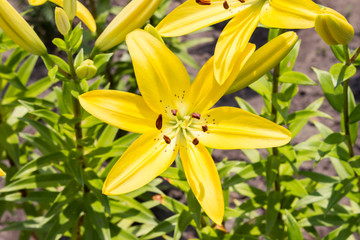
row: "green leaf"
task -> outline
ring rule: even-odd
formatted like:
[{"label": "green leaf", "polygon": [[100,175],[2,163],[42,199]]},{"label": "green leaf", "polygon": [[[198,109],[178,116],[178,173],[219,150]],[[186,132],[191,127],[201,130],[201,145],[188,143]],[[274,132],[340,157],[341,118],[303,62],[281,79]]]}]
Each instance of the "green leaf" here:
[{"label": "green leaf", "polygon": [[288,230],[287,230],[289,238],[289,240],[303,240],[303,237],[299,226],[296,220],[291,214],[288,210],[285,210],[286,215],[287,219],[286,225],[287,225]]},{"label": "green leaf", "polygon": [[[199,229],[201,228],[201,207],[198,201],[192,191],[193,190],[189,190],[187,193],[187,202],[191,215],[195,221],[196,224]],[[184,210],[180,213],[182,214],[184,212],[188,212]]]},{"label": "green leaf", "polygon": [[83,38],[83,28],[81,27],[81,23],[80,23],[72,30],[68,39],[68,41],[70,45],[70,49],[72,53],[78,52],[77,51],[80,46],[81,46]]},{"label": "green leaf", "polygon": [[0,192],[7,192],[16,191],[24,189],[44,188],[51,187],[57,187],[66,184],[71,178],[69,175],[65,174],[42,174],[40,175],[30,176],[25,178],[25,177],[9,184],[0,190]]},{"label": "green leaf", "polygon": [[189,225],[192,220],[192,215],[187,211],[183,210],[180,214],[177,222],[175,227],[174,234],[174,240],[180,240],[182,234],[186,229],[188,225]]},{"label": "green leaf", "polygon": [[56,75],[58,71],[58,65],[55,65],[53,68],[48,71],[48,76],[51,81],[54,82],[56,81]]},{"label": "green leaf", "polygon": [[301,40],[298,40],[294,47],[293,48],[289,53],[280,63],[280,75],[282,75],[284,73],[292,70],[295,64],[300,48]]},{"label": "green leaf", "polygon": [[341,62],[345,62],[345,57],[343,45],[332,45],[330,46],[333,53],[337,59]]},{"label": "green leaf", "polygon": [[96,147],[101,147],[110,146],[113,142],[119,129],[110,125],[107,125],[99,138],[97,142]]},{"label": "green leaf", "polygon": [[60,68],[61,69],[68,73],[70,73],[70,68],[68,64],[62,59],[59,57],[55,55],[49,55],[53,62],[59,66]]},{"label": "green leaf", "polygon": [[330,209],[334,207],[334,205],[338,203],[342,198],[346,196],[346,194],[352,190],[354,186],[353,184],[354,180],[352,179],[345,179],[340,182],[334,185],[332,189],[332,191],[328,204],[326,208],[326,212],[329,212]]},{"label": "green leaf", "polygon": [[59,38],[54,38],[52,42],[55,46],[57,46],[60,50],[64,51],[68,51],[67,50],[66,44],[64,40]]},{"label": "green leaf", "polygon": [[320,173],[309,171],[299,171],[298,174],[306,177],[309,178],[314,181],[320,183],[334,183],[339,181],[337,180],[332,177],[325,175],[324,175]]},{"label": "green leaf", "polygon": [[266,165],[266,187],[268,192],[273,186],[275,180],[278,173],[280,162],[279,158],[275,156],[270,156],[267,158]]},{"label": "green leaf", "polygon": [[74,65],[76,69],[84,60],[84,50],[82,49],[81,48],[78,54],[77,54],[74,60]]},{"label": "green leaf", "polygon": [[98,237],[98,239],[105,240],[111,240],[111,236],[107,217],[105,215],[105,210],[103,205],[98,201],[96,201],[96,197],[92,194],[87,192],[84,196],[84,201],[86,212],[85,217],[91,219],[92,225],[92,227],[96,230]]},{"label": "green leaf", "polygon": [[300,85],[318,85],[313,80],[306,75],[300,72],[291,71],[283,73],[279,78],[279,81],[285,83],[290,83]]},{"label": "green leaf", "polygon": [[341,85],[340,85],[336,88],[334,88],[334,86],[332,82],[332,78],[329,72],[324,71],[314,68],[313,67],[314,72],[315,72],[326,98],[330,104],[334,109],[340,113],[341,111],[342,113],[343,103],[343,89]]},{"label": "green leaf", "polygon": [[337,63],[332,66],[329,71],[332,78],[333,83],[336,89],[343,81],[344,81],[349,79],[356,74],[356,67],[352,65],[349,65],[351,66],[341,63]]},{"label": "green leaf", "polygon": [[273,228],[280,212],[281,205],[280,207],[281,199],[281,193],[277,191],[271,191],[268,196],[268,200],[266,214],[266,234],[269,234]]},{"label": "green leaf", "polygon": [[141,238],[141,240],[154,239],[161,236],[166,234],[172,231],[174,231],[175,225],[179,217],[179,214],[176,214],[166,219],[161,222],[150,231]]},{"label": "green leaf", "polygon": [[350,124],[357,122],[360,120],[360,104],[358,104],[352,111],[349,117],[349,120]]},{"label": "green leaf", "polygon": [[50,154],[31,161],[26,164],[13,176],[11,180],[14,180],[20,178],[40,169],[47,166],[51,165],[56,162],[64,162],[66,158],[65,155],[61,152],[55,152],[57,153],[52,153]]},{"label": "green leaf", "polygon": [[235,99],[241,109],[245,110],[252,113],[256,115],[258,115],[258,114],[254,108],[246,101],[243,99],[239,97],[235,97]]},{"label": "green leaf", "polygon": [[98,70],[99,72],[101,68],[101,67],[109,62],[110,59],[113,55],[113,53],[107,53],[105,54],[99,54],[95,56],[93,60],[94,64]]}]

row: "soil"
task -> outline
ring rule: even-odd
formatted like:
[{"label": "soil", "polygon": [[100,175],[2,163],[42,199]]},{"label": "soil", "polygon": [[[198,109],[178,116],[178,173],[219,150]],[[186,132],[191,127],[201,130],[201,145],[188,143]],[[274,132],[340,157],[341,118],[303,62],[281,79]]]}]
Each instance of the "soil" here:
[{"label": "soil", "polygon": [[[311,68],[314,67],[324,70],[328,70],[334,64],[338,62],[327,45],[322,40],[317,34],[314,29],[308,29],[304,30],[295,30],[301,40],[301,50],[297,61],[293,70],[305,73],[317,82],[315,75]],[[317,3],[322,4],[334,9],[344,15],[353,26],[356,33],[353,41],[351,42],[350,46],[353,50],[360,45],[360,18],[358,14],[360,10],[359,0],[345,0],[341,1],[329,0],[318,0]],[[225,21],[214,26],[214,31],[201,33],[200,36],[213,37],[213,42],[201,45],[189,50],[190,53],[201,66],[212,56],[217,38],[226,23]],[[323,96],[320,86],[299,86],[299,90],[297,96],[293,99],[292,104],[291,111],[303,109],[315,100]],[[219,105],[236,106],[234,96],[240,96],[249,102],[255,109],[260,110],[263,105],[262,98],[248,88],[222,98]],[[325,100],[320,110],[331,115],[334,119],[318,119],[322,122],[335,131],[340,131],[340,118],[338,113]],[[219,161],[226,157],[229,159],[246,160],[245,155],[239,150],[223,151],[225,150],[214,150],[213,155],[215,160]],[[314,134],[318,130],[311,124],[307,124],[304,128],[291,142],[294,144],[301,142]],[[333,176],[337,174],[336,173],[329,160],[324,159],[313,170]],[[261,28],[256,30],[250,42],[254,43],[259,47],[265,43],[267,38],[267,30]],[[360,100],[360,73],[351,79],[350,85],[357,102]],[[20,211],[13,216],[8,213],[2,217],[0,222],[23,220],[23,215]],[[5,240],[11,240],[18,239],[19,233],[15,232],[4,232],[0,234],[0,239]],[[263,189],[264,185],[262,178],[258,178],[250,183]],[[301,167],[308,170],[313,169],[313,162],[309,161],[304,163]],[[113,0],[113,5],[124,5],[128,0]],[[355,145],[355,153],[360,154],[360,140],[358,139]],[[320,236],[325,236],[329,231],[329,229],[319,229]],[[189,74],[196,76],[197,69],[188,68]],[[184,40],[191,38],[198,37],[198,33],[193,35],[183,36]],[[182,2],[178,0],[173,3],[171,8],[174,8]],[[19,10],[19,4],[15,2],[14,6]],[[0,187],[4,183],[0,179]],[[310,237],[305,239],[311,239]]]}]

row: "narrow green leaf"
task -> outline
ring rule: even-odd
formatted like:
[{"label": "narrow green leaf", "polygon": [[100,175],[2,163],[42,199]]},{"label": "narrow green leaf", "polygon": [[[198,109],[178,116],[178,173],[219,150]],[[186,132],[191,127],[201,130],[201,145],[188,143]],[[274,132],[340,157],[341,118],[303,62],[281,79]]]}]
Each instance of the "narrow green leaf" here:
[{"label": "narrow green leaf", "polygon": [[350,124],[357,122],[360,120],[360,104],[358,104],[352,111],[349,117],[349,120]]},{"label": "narrow green leaf", "polygon": [[256,115],[258,115],[258,114],[254,108],[246,101],[243,99],[239,97],[235,97],[235,99],[241,109],[245,110],[252,113]]},{"label": "narrow green leaf", "polygon": [[175,228],[174,233],[174,237],[173,235],[174,240],[180,240],[182,234],[186,229],[188,225],[189,225],[192,220],[192,215],[187,211],[183,210],[180,214],[177,222]]},{"label": "narrow green leaf", "polygon": [[353,189],[353,179],[345,179],[340,182],[334,185],[332,189],[332,193],[329,200],[328,204],[326,208],[326,212],[327,212],[344,197],[345,197],[347,193]]},{"label": "narrow green leaf", "polygon": [[11,180],[14,180],[20,178],[40,169],[47,166],[51,165],[56,162],[64,162],[66,158],[65,155],[61,152],[55,152],[57,153],[52,153],[50,154],[31,161],[26,164],[13,176]]},{"label": "narrow green leaf", "polygon": [[[187,201],[188,205],[191,215],[195,221],[196,224],[199,229],[201,228],[201,207],[198,201],[191,190],[190,189],[187,193]],[[187,211],[184,210],[180,213],[186,212],[187,214]],[[185,213],[183,214],[185,215]],[[185,217],[187,216],[183,216]]]},{"label": "narrow green leaf", "polygon": [[23,178],[9,184],[0,190],[0,192],[6,192],[17,191],[23,189],[45,188],[48,187],[57,187],[66,184],[71,178],[66,174],[41,174],[43,175],[28,176],[30,177]]},{"label": "narrow green leaf", "polygon": [[279,81],[285,83],[290,83],[300,85],[318,85],[313,80],[306,75],[300,72],[290,71],[284,73],[279,77]]},{"label": "narrow green leaf", "polygon": [[286,226],[287,224],[289,240],[303,240],[303,237],[299,226],[296,220],[291,214],[289,211],[285,210],[286,215],[287,219]]},{"label": "narrow green leaf", "polygon": [[280,212],[281,193],[276,191],[271,191],[268,196],[268,200],[266,214],[266,234],[269,234],[273,228]]},{"label": "narrow green leaf", "polygon": [[341,85],[340,85],[336,88],[335,89],[332,80],[332,78],[329,72],[324,71],[314,68],[313,67],[314,72],[315,72],[326,98],[330,104],[336,111],[341,112],[342,112],[343,104],[343,89]]},{"label": "narrow green leaf", "polygon": [[333,83],[335,88],[336,88],[344,81],[349,79],[356,74],[356,67],[352,65],[350,65],[350,66],[343,63],[337,63],[332,66],[329,71],[332,78]]},{"label": "narrow green leaf", "polygon": [[332,51],[337,59],[341,62],[345,62],[345,57],[343,45],[332,45],[330,46]]}]

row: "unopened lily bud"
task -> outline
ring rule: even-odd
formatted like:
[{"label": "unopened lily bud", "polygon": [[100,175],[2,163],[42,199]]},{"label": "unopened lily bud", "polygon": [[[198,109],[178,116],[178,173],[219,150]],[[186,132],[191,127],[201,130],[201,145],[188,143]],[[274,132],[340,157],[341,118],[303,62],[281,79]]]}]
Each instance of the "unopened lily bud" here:
[{"label": "unopened lily bud", "polygon": [[279,36],[273,39],[257,50],[254,53],[247,61],[244,66],[239,73],[235,80],[226,93],[229,94],[244,88],[257,80],[267,72],[275,66],[289,53],[296,43],[298,38],[297,34],[291,31],[282,34]]},{"label": "unopened lily bud", "polygon": [[76,72],[77,76],[81,79],[89,79],[96,75],[97,69],[92,60],[88,59],[84,61],[80,64],[80,65],[76,70]]},{"label": "unopened lily bud", "polygon": [[116,46],[125,40],[126,35],[135,29],[143,26],[146,22],[153,14],[159,5],[162,0],[153,0],[149,1],[143,0],[132,0],[111,22],[95,42],[95,49],[98,51],[105,51]]},{"label": "unopened lily bud", "polygon": [[354,34],[354,30],[352,26],[348,22],[344,16],[337,12],[329,8],[323,8],[320,14],[317,15],[315,22],[315,29],[324,41],[329,45],[343,44],[344,45],[348,44],[353,38]]},{"label": "unopened lily bud", "polygon": [[16,43],[25,50],[30,52],[36,55],[45,55],[47,52],[46,47],[35,32],[20,14],[5,0],[0,0],[0,28]]},{"label": "unopened lily bud", "polygon": [[0,168],[0,176],[5,176],[6,175],[4,171]]},{"label": "unopened lily bud", "polygon": [[70,29],[70,24],[69,19],[67,15],[63,9],[58,7],[56,7],[55,10],[55,22],[58,29],[61,34],[65,36],[66,35],[67,35]]},{"label": "unopened lily bud", "polygon": [[77,1],[75,0],[64,0],[63,3],[63,7],[69,19],[69,20],[73,20],[76,15],[77,11]]}]

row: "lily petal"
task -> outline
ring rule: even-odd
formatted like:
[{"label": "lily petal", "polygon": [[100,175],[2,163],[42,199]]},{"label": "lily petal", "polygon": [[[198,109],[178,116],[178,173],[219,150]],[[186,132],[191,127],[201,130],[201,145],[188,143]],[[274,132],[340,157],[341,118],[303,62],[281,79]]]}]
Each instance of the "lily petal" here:
[{"label": "lily petal", "polygon": [[111,170],[107,177],[103,187],[103,193],[107,195],[115,195],[130,192],[143,186],[151,181],[167,169],[173,162],[178,152],[177,142],[175,138],[172,139],[170,144],[166,143],[163,138],[163,133],[159,134],[159,131],[152,131],[139,137],[128,149],[117,162]]},{"label": "lily petal", "polygon": [[230,107],[220,107],[211,109],[202,115],[201,120],[206,124],[208,131],[204,133],[199,126],[199,131],[196,132],[192,131],[194,136],[198,138],[201,143],[208,147],[220,149],[245,149],[264,148],[280,146],[288,143],[291,138],[291,133],[286,129],[268,120],[238,108]]},{"label": "lily petal", "polygon": [[286,32],[277,37],[273,39],[257,50],[254,53],[249,59],[241,70],[239,74],[236,79],[228,90],[226,94],[232,93],[246,87],[258,79],[276,65],[289,53],[296,43],[298,38],[295,32]]},{"label": "lily petal", "polygon": [[[112,90],[96,90],[82,94],[79,98],[80,103],[85,110],[99,119],[111,125],[131,132],[142,133],[156,129],[156,120],[158,115],[151,111],[141,96],[135,94]],[[149,119],[155,119],[152,123]]]},{"label": "lily petal", "polygon": [[253,4],[259,0],[248,0],[243,3],[237,0],[231,0],[227,1],[229,6],[228,10],[224,8],[223,1],[215,1],[208,5],[202,5],[196,2],[196,0],[188,0],[175,9],[169,14],[160,22],[156,28],[157,30],[162,36],[169,37],[184,35],[197,30],[214,24],[223,21],[232,17],[241,11],[247,8]]},{"label": "lily petal", "polygon": [[6,174],[0,167],[0,176],[5,176]]},{"label": "lily petal", "polygon": [[187,143],[186,140],[182,140],[180,151],[181,160],[187,180],[195,196],[206,213],[216,224],[221,225],[224,213],[224,203],[220,179],[216,167],[211,156],[205,147],[201,144],[194,145],[193,143]]},{"label": "lily petal", "polygon": [[[80,20],[84,22],[87,27],[88,27],[90,31],[95,32],[96,30],[96,24],[94,19],[92,15],[86,7],[78,1],[77,2],[77,7],[76,16],[79,17]],[[46,0],[28,0],[29,4],[35,6],[41,5],[48,1]],[[61,7],[63,7],[63,0],[49,0],[52,2]]]},{"label": "lily petal", "polygon": [[171,109],[175,108],[181,112],[186,111],[186,107],[183,99],[190,89],[190,80],[186,70],[182,63],[164,44],[147,32],[142,30],[136,30],[129,34],[128,33],[126,40],[133,63],[136,77],[140,91],[145,101],[154,112],[171,115]]},{"label": "lily petal", "polygon": [[199,72],[197,76],[191,86],[190,93],[188,96],[188,100],[185,101],[190,103],[189,112],[190,115],[192,111],[201,113],[206,110],[212,107],[224,94],[232,83],[242,67],[247,61],[253,53],[255,49],[255,44],[248,43],[246,47],[242,53],[237,54],[241,57],[237,59],[237,63],[238,71],[233,71],[226,81],[221,85],[216,81],[214,74],[213,61],[214,63],[214,57],[211,57],[208,61],[202,68]]},{"label": "lily petal", "polygon": [[320,12],[320,8],[317,4],[310,0],[271,0],[265,3],[261,12],[260,21],[263,24],[269,27],[289,29],[299,29],[310,28],[314,27],[315,23],[315,18]]},{"label": "lily petal", "polygon": [[239,53],[243,51],[247,44],[253,32],[257,26],[259,21],[259,14],[261,10],[262,4],[257,4],[252,6],[237,14],[226,26],[221,33],[215,48],[214,59],[214,69],[216,79],[221,86],[224,82],[229,76],[235,70],[239,71],[238,59],[242,57]]}]

